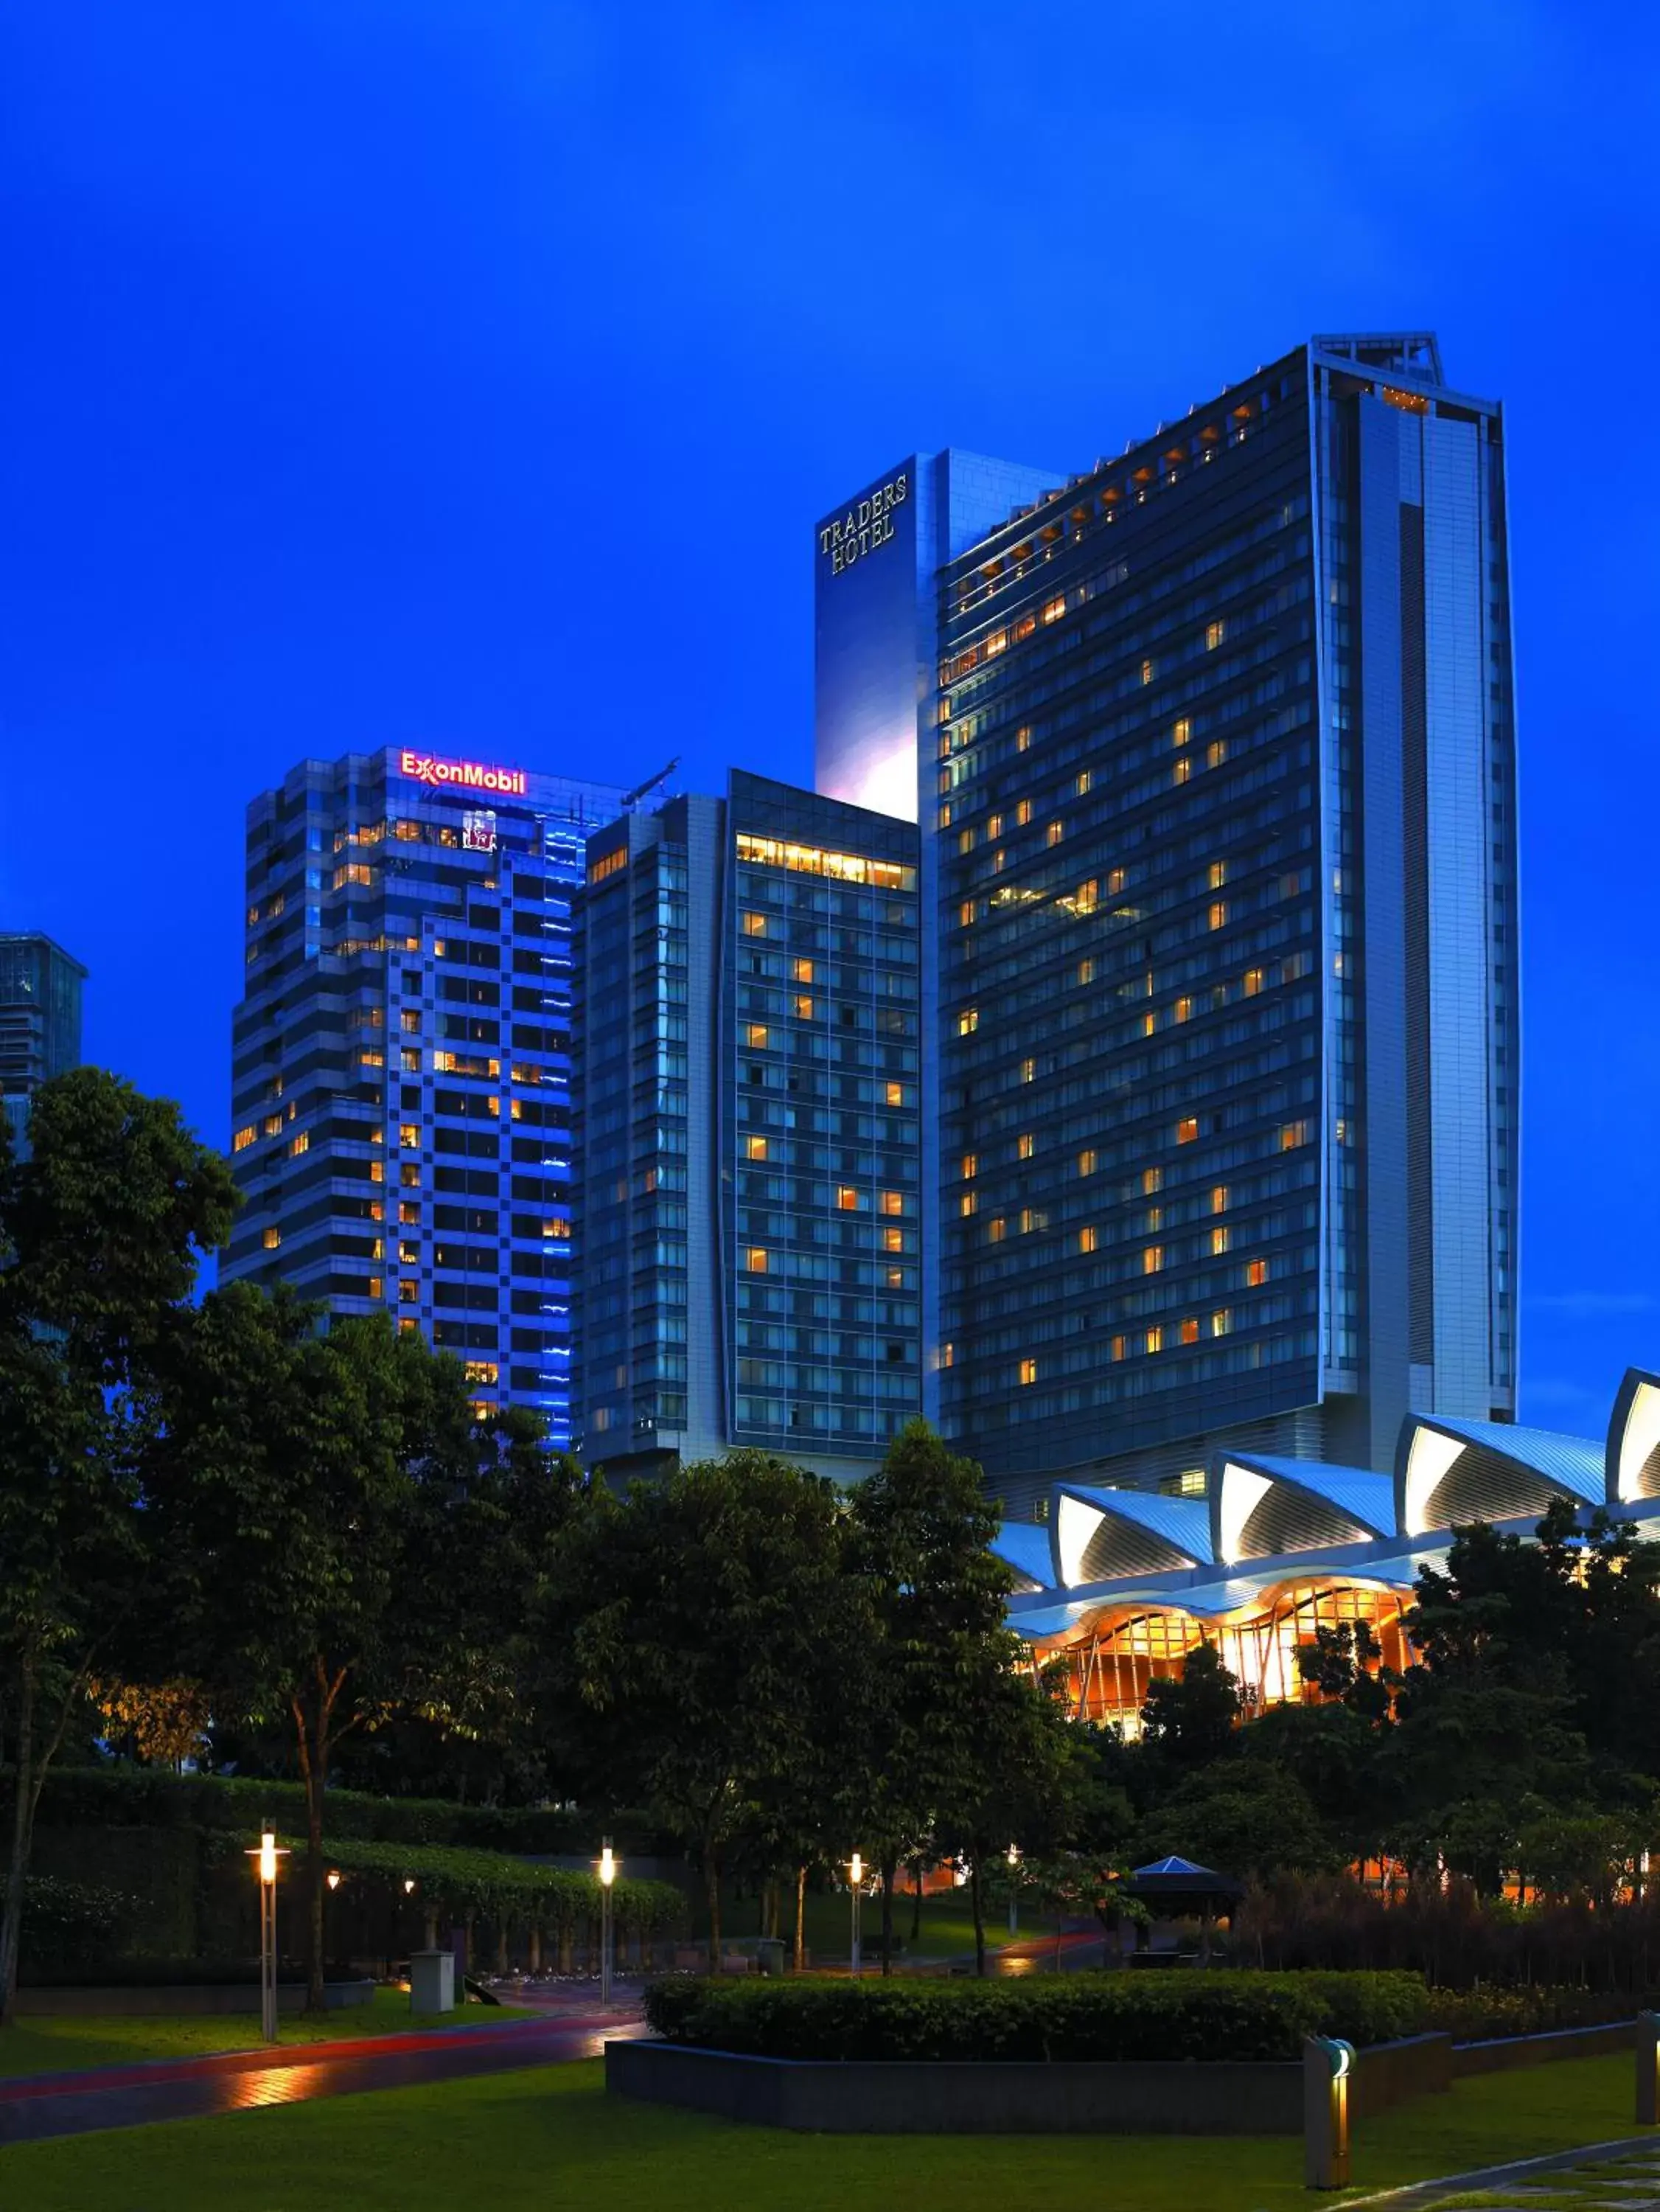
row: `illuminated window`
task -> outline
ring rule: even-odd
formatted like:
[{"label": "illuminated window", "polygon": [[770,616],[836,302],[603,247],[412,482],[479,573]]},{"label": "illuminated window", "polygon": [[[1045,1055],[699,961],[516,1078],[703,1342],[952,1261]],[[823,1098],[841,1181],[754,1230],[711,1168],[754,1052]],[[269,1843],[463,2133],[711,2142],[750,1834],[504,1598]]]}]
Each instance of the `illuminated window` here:
[{"label": "illuminated window", "polygon": [[1020,1063],[1019,1079],[1023,1084],[1028,1084],[1033,1081],[1035,1077],[1035,1062],[1030,1058],[1026,1058]]},{"label": "illuminated window", "polygon": [[1081,884],[1074,895],[1074,909],[1079,915],[1087,915],[1094,913],[1099,903],[1100,886],[1098,879],[1091,878]]},{"label": "illuminated window", "polygon": [[1220,929],[1226,925],[1227,919],[1227,907],[1226,902],[1218,901],[1212,903],[1209,910],[1209,927],[1213,930]]},{"label": "illuminated window", "polygon": [[742,927],[744,934],[751,936],[765,936],[767,930],[767,918],[762,914],[747,910],[742,915]]},{"label": "illuminated window", "polygon": [[334,871],[332,886],[336,890],[348,884],[366,886],[373,883],[372,869],[364,864],[348,864]]},{"label": "illuminated window", "polygon": [[905,1287],[905,1272],[902,1268],[890,1267],[885,1271],[886,1286],[893,1290],[900,1290]]},{"label": "illuminated window", "polygon": [[1090,770],[1083,770],[1077,775],[1075,784],[1075,791],[1077,795],[1081,797],[1088,794],[1092,785],[1092,777]]},{"label": "illuminated window", "polygon": [[966,1180],[972,1180],[978,1173],[978,1155],[973,1153],[966,1153],[961,1158],[960,1172],[962,1178]]},{"label": "illuminated window", "polygon": [[1149,659],[1145,659],[1141,665],[1140,679],[1143,686],[1150,684],[1154,678],[1154,663]]},{"label": "illuminated window", "polygon": [[992,862],[992,872],[995,875],[1003,872],[1007,856],[1003,851],[999,850],[993,854]]},{"label": "illuminated window", "polygon": [[795,981],[811,984],[815,978],[814,962],[809,958],[796,958],[792,963],[792,975]]},{"label": "illuminated window", "polygon": [[742,861],[780,867],[788,871],[809,873],[885,890],[912,891],[916,888],[916,870],[910,866],[848,853],[739,832],[736,840],[737,858]]},{"label": "illuminated window", "polygon": [[1221,1213],[1227,1210],[1229,1201],[1229,1190],[1227,1185],[1213,1186],[1210,1194],[1211,1210],[1215,1213]]},{"label": "illuminated window", "polygon": [[1015,737],[1016,752],[1022,753],[1030,748],[1032,735],[1030,727],[1023,726],[1016,729]]},{"label": "illuminated window", "polygon": [[1077,1157],[1077,1171],[1080,1176],[1092,1176],[1096,1172],[1098,1162],[1097,1152],[1093,1148],[1087,1148],[1080,1152]]},{"label": "illuminated window", "polygon": [[889,1082],[886,1087],[886,1103],[891,1108],[901,1107],[904,1103],[904,1090],[900,1084]]},{"label": "illuminated window", "polygon": [[[421,1070],[421,1052],[419,1047],[405,1047],[401,1048],[400,1065],[403,1073],[418,1074]],[[365,1055],[366,1061],[369,1056]]]},{"label": "illuminated window", "polygon": [[993,1243],[1003,1242],[1006,1235],[1006,1220],[1001,1217],[996,1217],[990,1220],[987,1226],[987,1233],[989,1240]]},{"label": "illuminated window", "polygon": [[1030,823],[1033,811],[1032,803],[1029,799],[1022,799],[1017,803],[1015,812],[1017,825],[1025,826]]},{"label": "illuminated window", "polygon": [[1208,623],[1205,636],[1206,650],[1215,650],[1223,642],[1226,633],[1225,621],[1219,619]]},{"label": "illuminated window", "polygon": [[1172,784],[1181,787],[1191,779],[1191,763],[1185,756],[1177,760],[1172,765]]},{"label": "illuminated window", "polygon": [[379,1276],[373,1276],[368,1279],[368,1295],[373,1298],[379,1298],[383,1294],[383,1279]]},{"label": "illuminated window", "polygon": [[761,1273],[768,1272],[768,1254],[766,1248],[748,1248],[746,1255],[746,1266],[748,1272]]},{"label": "illuminated window", "polygon": [[1158,1231],[1162,1226],[1162,1206],[1154,1206],[1146,1209],[1145,1225],[1149,1231]]},{"label": "illuminated window", "polygon": [[959,1036],[966,1036],[973,1033],[978,1030],[979,1018],[977,1008],[970,1007],[959,1015],[957,1026]]},{"label": "illuminated window", "polygon": [[1150,1036],[1154,1034],[1156,1024],[1155,1014],[1148,1011],[1142,1018],[1142,1034],[1146,1036]]},{"label": "illuminated window", "polygon": [[1126,1338],[1120,1334],[1112,1338],[1112,1357],[1114,1361],[1121,1361],[1126,1355]]},{"label": "illuminated window", "polygon": [[1309,1141],[1310,1126],[1306,1120],[1300,1120],[1282,1127],[1280,1139],[1281,1151],[1295,1148]]},{"label": "illuminated window", "polygon": [[890,1227],[883,1230],[881,1237],[881,1249],[888,1252],[900,1253],[905,1250],[905,1231],[900,1228]]},{"label": "illuminated window", "polygon": [[1051,821],[1046,827],[1046,842],[1051,848],[1062,842],[1064,836],[1064,823],[1057,819]]},{"label": "illuminated window", "polygon": [[1220,889],[1225,885],[1227,879],[1227,863],[1223,860],[1216,860],[1210,864],[1209,877],[1209,886],[1213,889]]},{"label": "illuminated window", "polygon": [[282,1241],[280,1230],[275,1227],[268,1227],[264,1231],[262,1241],[264,1249],[270,1250],[278,1249]]},{"label": "illuminated window", "polygon": [[263,1125],[263,1133],[268,1138],[280,1134],[283,1125],[283,1117],[280,1112],[265,1117]]},{"label": "illuminated window", "polygon": [[1243,980],[1245,994],[1248,997],[1258,994],[1263,989],[1265,978],[1263,969],[1259,967],[1246,970]]},{"label": "illuminated window", "polygon": [[750,1024],[746,1025],[746,1043],[751,1049],[765,1049],[768,1042],[768,1030],[765,1024]]},{"label": "illuminated window", "polygon": [[1107,889],[1110,895],[1120,894],[1124,889],[1126,883],[1126,871],[1119,866],[1110,872],[1107,879]]},{"label": "illuminated window", "polygon": [[839,1186],[837,1194],[838,1209],[844,1211],[857,1211],[859,1205],[859,1195],[856,1188],[845,1186]]},{"label": "illuminated window", "polygon": [[[421,1256],[419,1242],[409,1240],[400,1240],[398,1247],[398,1255],[401,1264],[419,1264]],[[382,1256],[378,1249],[374,1256]]]},{"label": "illuminated window", "polygon": [[967,854],[973,849],[974,841],[974,830],[971,825],[961,830],[958,836],[958,850],[960,854]]},{"label": "illuminated window", "polygon": [[1019,1218],[1019,1231],[1023,1235],[1031,1233],[1034,1228],[1045,1225],[1046,1217],[1036,1214],[1029,1207],[1021,1209]]},{"label": "illuminated window", "polygon": [[1004,824],[1001,812],[994,812],[987,817],[986,832],[988,839],[995,840],[1003,835]]},{"label": "illuminated window", "polygon": [[400,1025],[404,1033],[418,1033],[421,1024],[421,1015],[419,1008],[405,1008],[400,1013]]},{"label": "illuminated window", "polygon": [[942,830],[949,828],[953,818],[953,812],[950,802],[942,804],[938,811],[937,827]]},{"label": "illuminated window", "polygon": [[1176,1129],[1176,1137],[1178,1144],[1184,1144],[1197,1140],[1198,1133],[1198,1126],[1196,1117],[1185,1117],[1178,1121]]},{"label": "illuminated window", "polygon": [[[385,1054],[379,1051],[366,1051],[360,1053],[359,1060],[360,1066],[379,1067],[385,1066]],[[407,1056],[414,1059],[417,1071],[419,1067],[419,1052]]]},{"label": "illuminated window", "polygon": [[369,1174],[371,1182],[377,1183],[384,1182],[384,1164],[376,1159],[370,1164]]},{"label": "illuminated window", "polygon": [[1000,629],[989,634],[984,641],[984,651],[987,659],[999,655],[1007,649],[1009,637],[1006,629]]},{"label": "illuminated window", "polygon": [[1161,1271],[1164,1262],[1164,1247],[1155,1244],[1144,1247],[1142,1257],[1142,1271],[1144,1274],[1150,1274]]},{"label": "illuminated window", "polygon": [[959,911],[959,921],[960,927],[966,927],[972,926],[976,918],[975,903],[972,899],[961,902]]},{"label": "illuminated window", "polygon": [[418,1149],[421,1142],[421,1133],[419,1126],[415,1124],[401,1124],[399,1129],[399,1143],[402,1149]]},{"label": "illuminated window", "polygon": [[1019,1364],[1019,1380],[1022,1386],[1034,1384],[1037,1379],[1037,1364],[1034,1358],[1028,1358],[1021,1359]]},{"label": "illuminated window", "polygon": [[398,1298],[400,1303],[417,1303],[419,1299],[419,1282],[416,1279],[401,1278],[398,1284]]},{"label": "illuminated window", "polygon": [[1231,1248],[1231,1230],[1226,1225],[1214,1227],[1211,1232],[1210,1249],[1214,1255],[1225,1255]]},{"label": "illuminated window", "polygon": [[1190,742],[1191,732],[1190,719],[1184,717],[1177,720],[1173,726],[1172,736],[1172,745],[1178,749]]},{"label": "illuminated window", "polygon": [[421,1209],[418,1201],[403,1200],[399,1203],[397,1217],[400,1224],[406,1225],[418,1224],[421,1218]]},{"label": "illuminated window", "polygon": [[895,1216],[904,1213],[905,1206],[902,1193],[889,1190],[881,1193],[881,1211],[884,1215]]},{"label": "illuminated window", "polygon": [[1221,739],[1212,740],[1206,749],[1206,763],[1208,768],[1213,769],[1225,763],[1227,757],[1226,742]]},{"label": "illuminated window", "polygon": [[1187,1345],[1197,1343],[1200,1336],[1199,1324],[1197,1318],[1185,1318],[1181,1322],[1179,1330],[1181,1344]]},{"label": "illuminated window", "polygon": [[288,1149],[291,1157],[296,1157],[303,1154],[310,1149],[310,1133],[306,1131],[300,1131],[291,1139]]},{"label": "illuminated window", "polygon": [[1051,599],[1045,603],[1041,610],[1041,618],[1045,624],[1051,623],[1063,617],[1066,611],[1066,598],[1062,594]]},{"label": "illuminated window", "polygon": [[1080,1228],[1078,1234],[1078,1249],[1081,1254],[1092,1254],[1098,1249],[1098,1231],[1095,1226],[1087,1224]]},{"label": "illuminated window", "polygon": [[1248,1285],[1254,1287],[1261,1286],[1269,1280],[1269,1264],[1267,1260],[1258,1258],[1246,1262],[1245,1279]]},{"label": "illuminated window", "polygon": [[236,1131],[233,1139],[233,1152],[238,1152],[251,1146],[255,1141],[257,1133],[255,1125],[248,1125]]},{"label": "illuminated window", "polygon": [[1076,973],[1076,980],[1079,986],[1083,987],[1092,984],[1094,979],[1095,963],[1093,958],[1085,958],[1079,963]]},{"label": "illuminated window", "polygon": [[1035,1151],[1035,1138],[1031,1133],[1021,1133],[1017,1139],[1017,1155],[1020,1159],[1025,1160],[1033,1158]]},{"label": "illuminated window", "polygon": [[1163,1331],[1161,1327],[1156,1325],[1148,1328],[1145,1334],[1145,1348],[1148,1353],[1154,1354],[1160,1352],[1163,1347]]},{"label": "illuminated window", "polygon": [[1178,998],[1174,1003],[1173,1014],[1175,1021],[1178,1024],[1184,1024],[1190,1018],[1192,1006],[1191,999],[1184,995]]},{"label": "illuminated window", "polygon": [[1232,1321],[1231,1310],[1222,1309],[1213,1312],[1210,1317],[1210,1331],[1213,1337],[1219,1337],[1231,1333]]},{"label": "illuminated window", "polygon": [[1143,1194],[1149,1195],[1158,1193],[1162,1188],[1162,1169],[1155,1166],[1144,1170],[1142,1179],[1142,1188]]},{"label": "illuminated window", "polygon": [[745,1138],[745,1152],[748,1158],[757,1161],[765,1161],[768,1155],[768,1139],[763,1136],[751,1135]]},{"label": "illuminated window", "polygon": [[795,1017],[798,1019],[810,1021],[814,1017],[815,1002],[811,995],[799,994],[794,998],[793,1007]]},{"label": "illuminated window", "polygon": [[939,1364],[941,1368],[951,1368],[954,1363],[954,1345],[948,1341],[942,1344],[940,1348]]},{"label": "illuminated window", "polygon": [[970,1190],[962,1192],[960,1195],[960,1214],[965,1218],[972,1216],[977,1212],[978,1196],[975,1192]]},{"label": "illuminated window", "polygon": [[469,1383],[494,1385],[499,1382],[499,1365],[494,1361],[477,1359],[467,1361],[464,1365],[464,1378]]}]

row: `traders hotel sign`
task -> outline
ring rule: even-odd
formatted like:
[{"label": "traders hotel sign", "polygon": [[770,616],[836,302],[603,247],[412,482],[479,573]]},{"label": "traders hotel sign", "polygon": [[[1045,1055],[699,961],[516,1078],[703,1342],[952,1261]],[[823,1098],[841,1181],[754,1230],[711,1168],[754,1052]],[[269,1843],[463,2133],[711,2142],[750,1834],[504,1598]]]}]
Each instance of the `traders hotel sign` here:
[{"label": "traders hotel sign", "polygon": [[903,471],[849,507],[844,515],[822,526],[818,532],[819,552],[831,562],[831,574],[837,574],[895,537],[894,510],[905,503],[908,495],[908,471]]},{"label": "traders hotel sign", "polygon": [[525,771],[434,757],[406,749],[399,751],[399,773],[430,786],[495,793],[512,796],[526,796],[527,782]]}]

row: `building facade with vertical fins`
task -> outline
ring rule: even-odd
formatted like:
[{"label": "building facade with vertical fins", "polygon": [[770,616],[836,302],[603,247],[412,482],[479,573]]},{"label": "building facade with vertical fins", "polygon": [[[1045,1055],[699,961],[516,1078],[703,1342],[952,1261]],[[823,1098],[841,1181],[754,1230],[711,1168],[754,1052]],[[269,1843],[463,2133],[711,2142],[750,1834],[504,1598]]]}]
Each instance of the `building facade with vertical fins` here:
[{"label": "building facade with vertical fins", "polygon": [[577,1034],[579,1305],[575,1400],[577,1431],[588,1461],[626,1478],[745,1446],[777,1450],[819,1470],[854,1479],[876,1463],[892,1434],[921,1407],[920,898],[915,825],[736,770],[724,797],[687,795],[630,815],[590,839],[579,925]]},{"label": "building facade with vertical fins", "polygon": [[[1518,1100],[1515,769],[1502,410],[1448,385],[1433,337],[1406,333],[1317,338],[1088,471],[1024,501],[936,571],[933,684],[917,751],[938,1076],[936,1295],[930,1316],[928,1405],[948,1437],[979,1457],[1004,1498],[1037,1510],[1052,1478],[1198,1489],[1217,1446],[1384,1469],[1407,1414],[1507,1420],[1514,1408]],[[841,740],[820,730],[821,779]]]},{"label": "building facade with vertical fins", "polygon": [[623,793],[610,787],[400,748],[300,764],[246,813],[245,991],[233,1018],[232,1165],[244,1200],[223,1268],[225,1279],[288,1284],[334,1314],[386,1310],[463,1360],[480,1411],[519,1403],[539,1410],[556,1445],[570,1443],[572,896],[580,883],[587,836],[621,811]]},{"label": "building facade with vertical fins", "polygon": [[36,932],[0,932],[0,1098],[16,1139],[27,1127],[29,1098],[41,1084],[79,1065],[82,1058],[82,1004],[87,969],[46,934]]}]

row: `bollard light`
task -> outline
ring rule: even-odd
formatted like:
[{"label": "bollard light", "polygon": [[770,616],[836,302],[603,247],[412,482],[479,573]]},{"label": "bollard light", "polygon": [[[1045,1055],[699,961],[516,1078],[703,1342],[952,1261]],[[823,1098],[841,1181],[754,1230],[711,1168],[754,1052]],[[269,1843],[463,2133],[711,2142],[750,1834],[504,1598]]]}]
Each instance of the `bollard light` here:
[{"label": "bollard light", "polygon": [[1636,2051],[1635,2118],[1639,2125],[1651,2126],[1660,2124],[1660,2014],[1645,2010],[1638,2015]]},{"label": "bollard light", "polygon": [[1308,2038],[1304,2045],[1306,2185],[1312,2189],[1346,2188],[1350,2180],[1348,2088],[1355,2056],[1352,2045],[1338,2038]]}]

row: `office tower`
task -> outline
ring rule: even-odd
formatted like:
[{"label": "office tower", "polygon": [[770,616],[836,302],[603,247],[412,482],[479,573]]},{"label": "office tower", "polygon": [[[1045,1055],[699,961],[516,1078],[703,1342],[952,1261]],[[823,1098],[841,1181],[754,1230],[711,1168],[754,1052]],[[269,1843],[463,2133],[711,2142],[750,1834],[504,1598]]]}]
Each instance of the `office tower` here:
[{"label": "office tower", "polygon": [[233,1017],[233,1169],[243,1198],[223,1274],[271,1285],[284,1280],[335,1314],[364,1314],[384,1305],[408,1328],[463,1358],[481,1411],[514,1402],[539,1409],[556,1444],[569,1442],[571,902],[589,832],[619,812],[624,794],[611,787],[397,749],[303,763],[247,809],[245,995]]},{"label": "office tower", "polygon": [[1516,1334],[1518,1002],[1514,752],[1501,409],[1447,386],[1433,337],[1408,333],[1316,339],[1008,517],[939,570],[930,740],[919,754],[940,1056],[939,1278],[929,1401],[948,1437],[978,1455],[1013,1508],[1064,1473],[1108,1484],[1191,1484],[1216,1446],[1387,1469],[1406,1413],[1506,1420],[1513,1414]]},{"label": "office tower", "polygon": [[867,1472],[921,1401],[919,1286],[919,902],[915,825],[735,770],[725,799],[688,795],[632,815],[590,839],[579,935],[577,1425],[588,1461],[624,1476],[753,1445],[849,1479]]},{"label": "office tower", "polygon": [[88,970],[48,936],[36,932],[0,932],[0,1094],[15,1139],[21,1139],[27,1125],[29,1097],[42,1083],[81,1063],[82,989]]}]

